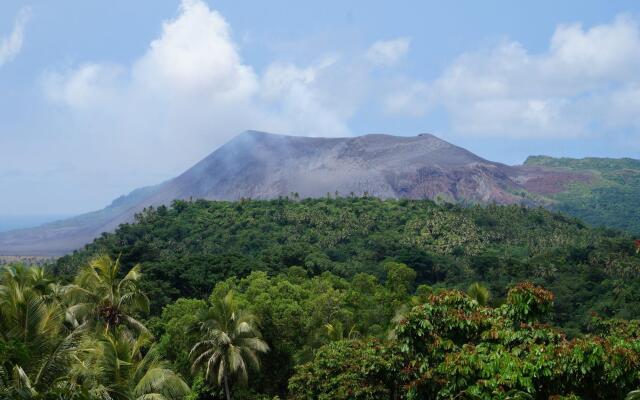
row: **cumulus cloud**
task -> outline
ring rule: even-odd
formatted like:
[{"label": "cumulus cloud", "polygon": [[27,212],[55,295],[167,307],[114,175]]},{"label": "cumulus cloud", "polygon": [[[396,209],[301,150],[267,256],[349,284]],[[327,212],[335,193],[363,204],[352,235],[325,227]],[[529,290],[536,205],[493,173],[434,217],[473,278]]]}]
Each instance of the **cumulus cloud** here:
[{"label": "cumulus cloud", "polygon": [[342,105],[328,98],[326,81],[335,74],[335,59],[328,57],[306,66],[278,63],[268,66],[262,75],[243,61],[229,25],[221,15],[199,0],[184,0],[175,18],[164,23],[159,37],[151,42],[146,52],[130,65],[119,65],[103,62],[81,64],[64,71],[49,71],[44,78],[44,87],[49,100],[68,109],[78,132],[82,132],[87,145],[106,157],[109,152],[132,159],[121,161],[122,168],[138,167],[142,170],[164,171],[167,175],[177,173],[242,131],[253,129],[312,136],[342,136],[351,134],[346,121],[350,115]]},{"label": "cumulus cloud", "polygon": [[609,23],[586,28],[578,24],[558,25],[545,52],[533,53],[516,41],[504,40],[488,48],[459,55],[433,80],[399,76],[395,69],[408,54],[410,43],[408,38],[379,41],[358,53],[321,55],[313,62],[304,65],[276,60],[259,72],[244,60],[231,28],[223,16],[200,0],[183,0],[175,18],[164,22],[161,33],[137,59],[126,65],[95,61],[77,64],[66,70],[49,71],[43,80],[48,99],[66,109],[68,118],[62,126],[73,134],[74,147],[88,153],[91,165],[108,164],[116,153],[120,158],[116,167],[123,171],[149,171],[168,177],[186,168],[243,130],[252,129],[311,136],[347,136],[352,134],[350,123],[355,116],[379,104],[387,117],[426,118],[436,109],[450,120],[452,134],[513,138],[528,137],[565,138],[637,129],[640,107],[640,30],[635,20],[622,16]]},{"label": "cumulus cloud", "polygon": [[[348,53],[318,54],[314,60],[298,64],[294,53],[257,69],[243,59],[240,45],[226,19],[202,0],[182,0],[175,17],[164,22],[157,38],[128,63],[115,63],[109,60],[85,60],[45,72],[41,82],[49,103],[28,123],[13,123],[0,138],[4,167],[0,172],[5,187],[9,187],[7,176],[15,177],[14,187],[24,186],[24,178],[1,172],[19,166],[24,175],[38,178],[28,185],[39,190],[46,184],[54,193],[61,187],[78,187],[74,207],[93,207],[127,190],[176,175],[242,131],[252,129],[308,136],[351,136],[350,125],[375,130],[370,121],[416,127],[421,124],[430,131],[429,118],[449,122],[451,134],[503,139],[534,138],[581,138],[598,135],[623,148],[639,148],[640,110],[640,29],[636,20],[623,15],[608,23],[587,27],[577,24],[558,25],[545,50],[534,53],[519,42],[506,39],[484,49],[462,53],[434,77],[412,76],[402,67],[409,54],[410,38],[382,40]],[[0,41],[0,64],[11,61],[21,49],[30,9],[26,8],[18,16],[12,33]],[[24,165],[25,153],[34,162]],[[381,116],[372,114],[381,108]]]},{"label": "cumulus cloud", "polygon": [[182,96],[200,95],[222,101],[235,101],[246,98],[256,90],[257,79],[252,68],[243,64],[231,36],[230,28],[222,16],[202,2],[194,0],[185,0],[181,6],[180,15],[174,20],[164,23],[162,36],[152,42],[147,53],[133,66],[132,76],[135,81],[147,90],[152,91],[170,92]]},{"label": "cumulus cloud", "polygon": [[408,52],[410,44],[410,40],[407,38],[396,38],[396,39],[380,41],[375,42],[367,51],[366,56],[368,60],[375,64],[386,66],[390,66],[398,63]]},{"label": "cumulus cloud", "polygon": [[25,27],[31,15],[31,11],[29,7],[23,7],[16,18],[12,32],[6,37],[0,39],[0,66],[13,60],[21,50],[23,45]]},{"label": "cumulus cloud", "polygon": [[626,16],[620,16],[610,23],[599,25],[586,29],[579,24],[559,25],[550,40],[548,50],[540,54],[531,53],[519,42],[507,40],[485,50],[462,54],[444,70],[440,77],[428,82],[415,81],[407,84],[399,93],[391,93],[386,101],[386,111],[400,115],[407,108],[410,114],[421,116],[436,106],[442,106],[448,114],[453,130],[459,134],[504,137],[572,137],[595,134],[594,126],[637,126],[640,109],[637,98],[640,79],[640,30],[636,21]]},{"label": "cumulus cloud", "polygon": [[273,114],[282,119],[285,125],[295,126],[298,131],[306,135],[319,136],[347,136],[351,133],[345,121],[351,113],[344,113],[342,108],[332,107],[333,101],[332,97],[326,94],[324,80],[328,70],[335,64],[335,60],[330,57],[311,66],[302,68],[290,63],[274,63],[268,67],[261,80],[261,98],[274,110]]}]

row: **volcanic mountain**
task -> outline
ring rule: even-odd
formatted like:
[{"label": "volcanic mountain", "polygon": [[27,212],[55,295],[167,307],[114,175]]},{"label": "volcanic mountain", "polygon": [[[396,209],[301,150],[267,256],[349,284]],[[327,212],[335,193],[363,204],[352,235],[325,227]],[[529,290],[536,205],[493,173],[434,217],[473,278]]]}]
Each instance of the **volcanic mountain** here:
[{"label": "volcanic mountain", "polygon": [[0,255],[61,255],[79,248],[104,232],[112,231],[120,224],[132,221],[135,215],[146,207],[168,204],[175,199],[237,200],[243,198],[268,199],[286,196],[303,198],[308,197],[366,195],[385,198],[438,199],[451,202],[546,205],[552,201],[546,196],[563,190],[568,183],[588,182],[596,178],[591,172],[537,166],[510,166],[486,160],[472,153],[429,134],[407,137],[376,134],[346,138],[318,138],[287,136],[249,131],[234,138],[178,177],[155,186],[138,189],[116,200],[105,209],[34,228],[0,233]]}]

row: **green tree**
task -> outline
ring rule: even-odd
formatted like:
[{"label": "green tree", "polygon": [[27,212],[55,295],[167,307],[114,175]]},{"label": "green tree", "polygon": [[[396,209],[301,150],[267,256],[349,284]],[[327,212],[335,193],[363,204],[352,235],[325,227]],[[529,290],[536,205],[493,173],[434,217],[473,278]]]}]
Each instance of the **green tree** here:
[{"label": "green tree", "polygon": [[415,271],[403,263],[393,262],[388,262],[384,265],[386,272],[386,286],[389,292],[390,298],[390,303],[394,309],[400,308],[408,299],[411,292],[412,294],[415,281],[417,275]]},{"label": "green tree", "polygon": [[398,351],[384,343],[377,340],[368,339],[363,341],[355,340],[345,340],[333,342],[320,348],[312,361],[297,367],[295,375],[289,381],[290,398],[296,400],[334,399],[339,400],[377,400],[398,398],[399,386],[398,380],[402,359]]},{"label": "green tree", "polygon": [[89,338],[83,344],[79,357],[81,361],[74,371],[74,377],[78,385],[93,399],[128,400],[182,400],[191,391],[181,377],[174,373],[162,359],[155,347],[151,343],[149,335],[144,333],[134,338],[128,330],[118,329],[114,332],[110,332],[100,335],[97,339]]},{"label": "green tree", "polygon": [[507,300],[511,316],[516,323],[523,322],[536,322],[548,318],[553,310],[554,295],[549,291],[541,287],[528,282],[523,282],[516,285],[510,289],[507,296]]},{"label": "green tree", "polygon": [[[77,305],[72,303],[73,295],[66,296],[64,288],[40,268],[14,265],[4,268],[0,274],[0,399],[23,400],[87,400],[108,399],[115,400],[182,399],[188,392],[188,387],[178,376],[166,367],[166,363],[161,360],[159,351],[151,344],[149,334],[143,333],[136,337],[133,331],[117,324],[98,330],[88,328],[101,321],[74,317],[67,307],[72,309]],[[128,278],[120,281],[119,286],[108,299],[126,310],[127,295],[142,295],[129,287],[127,281],[132,279],[130,273]],[[98,291],[103,290],[97,285],[85,285]],[[110,272],[117,275],[117,268],[111,268]],[[74,285],[68,290],[79,290]]]},{"label": "green tree", "polygon": [[133,316],[139,312],[149,312],[149,300],[138,284],[141,277],[141,265],[136,265],[121,278],[120,272],[121,266],[119,257],[115,261],[106,255],[92,259],[87,266],[80,270],[73,284],[67,288],[66,295],[72,305],[68,308],[69,313],[78,321],[88,323],[106,332],[115,330],[118,326],[123,325],[138,332],[143,332],[147,330],[145,325]]},{"label": "green tree", "polygon": [[478,282],[476,282],[471,284],[467,290],[467,295],[476,300],[481,306],[485,306],[488,304],[490,297],[490,293],[488,289],[484,286]]},{"label": "green tree", "polygon": [[74,327],[65,324],[65,310],[53,295],[55,286],[41,268],[30,268],[23,265],[6,266],[0,277],[0,398],[21,399],[38,398],[55,389],[60,389],[60,380],[66,376],[83,331],[82,327]]},{"label": "green tree", "polygon": [[[180,298],[205,298],[217,283],[233,277],[244,278],[254,271],[262,271],[273,276],[293,266],[304,267],[311,277],[328,272],[348,280],[361,272],[385,281],[385,262],[392,260],[403,263],[417,272],[415,286],[426,283],[435,287],[464,288],[476,280],[484,283],[498,304],[506,299],[506,287],[514,282],[533,281],[555,292],[553,322],[575,334],[586,331],[589,312],[596,311],[607,317],[640,318],[640,297],[633,294],[640,292],[640,259],[634,248],[634,238],[622,232],[591,228],[577,220],[545,210],[518,206],[481,206],[463,207],[416,200],[381,200],[374,198],[340,198],[330,200],[318,199],[228,202],[202,201],[176,203],[176,207],[148,210],[138,216],[136,223],[122,225],[114,233],[104,235],[82,250],[58,260],[53,270],[66,276],[98,254],[108,254],[113,258],[121,254],[122,265],[144,264],[144,276],[140,283],[152,302],[152,312],[157,315],[165,305]],[[384,306],[394,309],[388,296]],[[365,333],[365,325],[359,323],[357,327]]]},{"label": "green tree", "polygon": [[166,306],[163,310],[161,318],[156,318],[148,323],[149,328],[153,331],[154,335],[159,338],[157,348],[168,359],[172,361],[175,370],[185,376],[190,375],[191,365],[189,358],[189,353],[194,342],[197,337],[197,333],[185,333],[185,328],[192,325],[197,322],[198,315],[207,308],[207,304],[204,300],[194,299],[178,299],[176,302]]},{"label": "green tree", "polygon": [[605,399],[622,398],[640,383],[640,349],[637,322],[628,324],[595,322],[593,328],[604,331],[602,336],[587,335],[569,340],[562,331],[538,322],[540,318],[547,318],[553,295],[541,287],[525,282],[514,286],[509,292],[507,303],[497,308],[483,307],[460,291],[444,291],[430,297],[427,303],[414,307],[396,326],[397,347],[405,354],[406,364],[399,372],[407,389],[406,398],[475,398],[479,399],[548,398],[576,398]]},{"label": "green tree", "polygon": [[229,291],[223,298],[215,300],[210,308],[200,315],[199,322],[191,329],[197,329],[201,334],[200,339],[193,347],[190,353],[193,363],[193,370],[203,371],[205,376],[209,381],[218,385],[223,385],[227,400],[231,398],[229,383],[230,379],[235,377],[242,383],[247,383],[249,365],[259,371],[260,365],[258,353],[266,353],[270,347],[262,340],[257,325],[256,318],[251,314],[240,309],[234,299],[233,292]]}]

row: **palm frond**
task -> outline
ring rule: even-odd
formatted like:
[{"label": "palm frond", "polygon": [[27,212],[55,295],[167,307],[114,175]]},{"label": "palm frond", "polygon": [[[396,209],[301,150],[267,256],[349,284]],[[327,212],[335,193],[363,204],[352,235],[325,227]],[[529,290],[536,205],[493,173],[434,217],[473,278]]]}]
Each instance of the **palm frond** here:
[{"label": "palm frond", "polygon": [[121,317],[124,321],[124,324],[128,327],[132,329],[136,332],[142,335],[142,334],[146,335],[151,336],[151,334],[147,327],[141,322],[134,318],[127,315],[125,315]]},{"label": "palm frond", "polygon": [[183,398],[190,390],[187,384],[177,375],[171,370],[164,368],[153,368],[148,370],[144,376],[140,380],[135,387],[133,391],[134,396],[140,398],[141,396],[153,394],[160,394],[169,399],[174,399]]},{"label": "palm frond", "polygon": [[238,375],[242,383],[246,383],[248,379],[247,367],[244,359],[242,356],[242,352],[240,347],[235,346],[231,346],[227,354],[227,357],[229,361],[229,365],[230,371],[234,374]]},{"label": "palm frond", "polygon": [[270,349],[267,343],[263,340],[254,336],[253,338],[242,338],[238,339],[238,343],[240,347],[245,347],[254,351],[265,353],[269,351]]},{"label": "palm frond", "polygon": [[630,392],[626,395],[625,400],[640,400],[640,390],[635,390]]},{"label": "palm frond", "polygon": [[47,385],[53,383],[66,369],[72,354],[76,351],[85,332],[82,326],[73,331],[61,340],[58,343],[49,353],[45,355],[42,363],[34,379],[34,385]]},{"label": "palm frond", "polygon": [[142,268],[140,264],[138,264],[133,267],[129,271],[121,281],[120,286],[124,282],[133,281],[139,281],[142,275],[141,270]]}]

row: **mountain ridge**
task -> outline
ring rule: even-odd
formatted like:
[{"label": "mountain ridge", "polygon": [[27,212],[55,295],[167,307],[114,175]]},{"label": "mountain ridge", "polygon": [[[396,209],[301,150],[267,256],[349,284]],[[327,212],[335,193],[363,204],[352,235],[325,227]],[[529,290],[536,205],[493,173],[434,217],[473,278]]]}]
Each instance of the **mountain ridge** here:
[{"label": "mountain ridge", "polygon": [[581,182],[575,182],[567,186],[565,190],[553,193],[548,196],[554,203],[554,209],[577,217],[594,224],[616,227],[640,235],[640,178],[640,160],[629,158],[622,158],[618,159],[601,157],[569,158],[565,157],[559,158],[544,156],[530,156],[523,164],[528,167],[535,166],[567,171],[589,171],[594,177],[589,183]]},{"label": "mountain ridge", "polygon": [[104,209],[34,228],[0,233],[0,255],[59,256],[79,248],[104,232],[112,231],[122,223],[131,222],[135,214],[147,207],[167,204],[176,199],[238,200],[242,198],[269,199],[295,194],[301,198],[325,196],[329,194],[354,195],[368,195],[383,198],[439,199],[453,202],[486,204],[493,203],[552,207],[556,200],[552,197],[574,183],[588,184],[598,178],[592,171],[573,170],[538,164],[511,166],[487,160],[467,150],[427,133],[411,136],[396,136],[385,134],[374,134],[344,138],[324,138],[282,135],[256,131],[247,131],[238,135],[181,174],[160,184],[137,189],[116,199]]}]

